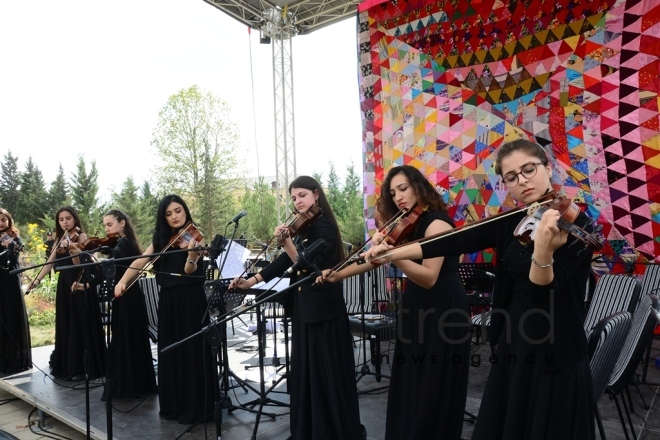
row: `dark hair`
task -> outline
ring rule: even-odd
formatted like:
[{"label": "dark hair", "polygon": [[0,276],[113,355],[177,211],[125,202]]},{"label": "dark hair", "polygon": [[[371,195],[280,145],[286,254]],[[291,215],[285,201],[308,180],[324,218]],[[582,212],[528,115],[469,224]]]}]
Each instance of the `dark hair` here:
[{"label": "dark hair", "polygon": [[129,217],[122,211],[117,209],[113,209],[106,212],[103,216],[112,216],[116,218],[118,222],[124,221],[125,223],[124,232],[128,240],[137,250],[140,254],[143,252],[140,245]]},{"label": "dark hair", "polygon": [[391,168],[382,184],[380,196],[376,206],[382,221],[386,222],[397,214],[399,210],[392,198],[390,191],[390,185],[393,178],[398,174],[402,174],[406,177],[416,196],[418,203],[427,206],[430,211],[447,211],[447,207],[437,190],[433,186],[423,175],[418,169],[408,165],[404,165]]},{"label": "dark hair", "polygon": [[502,160],[514,152],[519,150],[531,156],[537,157],[544,166],[547,166],[549,162],[548,157],[543,147],[531,141],[524,139],[519,139],[514,141],[505,143],[499,147],[495,161],[495,173],[502,176],[501,171],[502,172],[501,166]]},{"label": "dark hair", "polygon": [[344,250],[338,225],[321,185],[313,178],[309,176],[299,176],[292,181],[288,188],[289,194],[293,188],[301,188],[309,190],[313,192],[317,191],[319,197],[317,202],[319,207],[323,212],[323,216],[327,217],[330,219],[337,236],[334,253],[335,252],[339,260],[344,259]]},{"label": "dark hair", "polygon": [[11,231],[12,233],[17,234],[19,233],[19,230],[14,226],[14,222],[13,218],[9,212],[5,209],[4,208],[0,208],[0,215],[4,215],[7,217],[9,222],[7,231]]},{"label": "dark hair", "polygon": [[188,207],[184,200],[179,195],[171,194],[164,197],[159,204],[157,212],[155,228],[152,240],[155,252],[158,252],[168,244],[171,237],[175,231],[170,227],[166,219],[165,214],[168,207],[173,202],[183,206],[186,216],[186,223],[194,221],[193,220]]},{"label": "dark hair", "polygon": [[57,239],[61,239],[64,235],[64,231],[59,223],[59,216],[62,212],[66,211],[70,213],[73,217],[75,221],[75,226],[81,229],[82,232],[84,232],[83,226],[79,216],[76,210],[71,206],[64,206],[59,209],[54,216],[55,220],[56,230],[56,235]]}]

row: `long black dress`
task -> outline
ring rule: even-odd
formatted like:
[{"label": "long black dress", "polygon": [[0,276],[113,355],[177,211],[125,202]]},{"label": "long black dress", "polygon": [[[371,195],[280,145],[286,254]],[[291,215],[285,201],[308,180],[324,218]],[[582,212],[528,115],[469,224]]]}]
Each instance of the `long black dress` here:
[{"label": "long black dress", "polygon": [[86,275],[80,275],[85,269],[74,268],[60,271],[58,267],[69,266],[73,264],[71,259],[67,258],[61,262],[57,260],[69,257],[68,253],[60,254],[56,253],[55,271],[59,271],[56,296],[55,348],[51,355],[51,372],[57,379],[70,380],[75,376],[79,376],[85,374],[84,355],[86,347],[89,354],[89,379],[95,379],[105,375],[105,359],[106,351],[99,303],[95,288],[72,292],[71,286],[79,280],[85,284],[88,280]]},{"label": "long black dress", "polygon": [[[28,370],[31,366],[31,345],[27,314],[23,296],[20,285],[20,280],[17,274],[9,275],[9,271],[18,268],[18,259],[19,253],[14,251],[17,247],[11,243],[8,249],[0,245],[0,252],[8,251],[0,257],[0,372],[10,374]],[[20,238],[17,242],[20,246]]]},{"label": "long black dress", "polygon": [[[207,303],[203,285],[205,278],[201,263],[193,274],[187,276],[183,271],[188,254],[184,251],[161,256],[156,265],[157,281],[160,286],[159,298],[158,385],[160,408],[160,416],[166,419],[176,420],[182,424],[191,424],[202,420],[204,414],[212,414],[214,391],[212,379],[213,363],[211,348],[201,336],[188,341],[165,353],[161,353],[162,349],[199,331],[208,323],[208,317],[202,322]],[[171,272],[183,276],[171,276]]]},{"label": "long black dress", "polygon": [[[569,237],[568,242],[554,252],[554,281],[546,286],[537,285],[528,280],[534,243],[523,245],[514,236],[514,230],[523,217],[522,213],[499,219],[439,240],[421,245],[424,258],[472,252],[487,248],[496,248],[497,260],[490,334],[491,345],[496,346],[496,357],[490,358],[491,368],[472,438],[476,440],[487,439],[565,439],[582,440],[595,438],[594,407],[586,339],[583,324],[585,312],[583,300],[591,261],[591,252],[583,250],[584,246],[573,237]],[[586,215],[581,214],[574,224],[589,229]]]},{"label": "long black dress", "polygon": [[[111,382],[112,400],[131,400],[144,398],[148,394],[157,391],[156,383],[148,332],[148,318],[145,297],[138,283],[136,283],[121,296],[112,300],[112,338],[109,349],[110,360],[107,375]],[[114,258],[130,257],[139,255],[138,249],[126,238],[122,238],[116,245],[112,254]],[[114,293],[114,285],[125,273],[131,261],[116,264],[116,271],[113,282],[104,289]],[[106,284],[104,279],[102,289]]]},{"label": "long black dress", "polygon": [[[416,439],[461,439],[468,380],[470,336],[466,324],[469,318],[466,293],[458,272],[458,257],[446,257],[435,285],[430,289],[425,289],[408,280],[399,311],[399,332],[397,337],[387,405],[386,440]],[[411,236],[411,240],[421,238],[433,220],[441,220],[453,226],[453,222],[445,212],[436,211],[427,213],[420,219],[420,224]]]},{"label": "long black dress", "polygon": [[[290,427],[293,440],[358,440],[362,439],[355,375],[355,365],[352,339],[341,284],[329,283],[312,287],[313,279],[287,294],[293,299],[291,369],[288,383],[291,403]],[[309,246],[321,237],[326,241],[328,250],[315,258],[314,262],[319,269],[333,268],[339,258],[330,251],[340,237],[335,233],[329,218],[322,217],[303,235],[296,236],[296,242]],[[283,253],[259,273],[266,282],[280,275],[293,264],[287,254]],[[291,284],[311,273],[311,267],[302,267],[300,271],[291,275]]]}]

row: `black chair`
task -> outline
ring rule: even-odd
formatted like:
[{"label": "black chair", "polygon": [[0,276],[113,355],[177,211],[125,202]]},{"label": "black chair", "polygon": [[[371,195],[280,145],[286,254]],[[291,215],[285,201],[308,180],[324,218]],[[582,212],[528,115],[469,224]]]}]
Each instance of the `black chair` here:
[{"label": "black chair", "polygon": [[625,311],[616,313],[600,320],[593,330],[588,343],[594,402],[596,403],[595,410],[595,415],[601,438],[605,438],[604,430],[598,408],[597,403],[607,387],[608,382],[615,365],[618,354],[621,350],[629,330],[632,318],[629,312]]},{"label": "black chair", "polygon": [[[642,299],[634,315],[631,327],[611,375],[605,392],[614,398],[626,439],[629,438],[624,420],[617,397],[625,390],[627,393],[629,402],[632,403],[628,387],[632,383],[635,387],[635,373],[648,344],[658,320],[657,312],[658,300],[655,295],[646,295]],[[625,398],[621,398],[634,439],[637,438]]]},{"label": "black chair", "polygon": [[585,319],[584,328],[588,340],[595,325],[602,319],[621,311],[629,311],[632,315],[637,307],[640,290],[640,284],[638,280],[629,276],[607,274],[600,277],[596,285],[592,300]]},{"label": "black chair", "polygon": [[[649,264],[646,268],[644,275],[642,279],[641,292],[641,296],[653,294],[660,297],[660,264]],[[651,338],[646,352],[642,377],[641,382],[650,385],[659,385],[657,384],[647,382],[647,378],[648,364],[651,357],[651,347],[653,342],[653,338]]]},{"label": "black chair", "polygon": [[159,292],[159,288],[155,277],[141,277],[138,282],[144,294],[147,308],[149,337],[154,343],[158,343],[158,314]]},{"label": "black chair", "polygon": [[[349,316],[349,322],[351,333],[358,336],[360,341],[364,344],[368,339],[369,343],[372,364],[375,368],[375,377],[378,382],[384,377],[381,373],[381,363],[383,357],[390,357],[381,353],[380,342],[391,340],[396,336],[396,319],[388,316],[381,316],[379,306],[387,301],[386,294],[386,280],[387,268],[383,265],[363,276],[361,275],[348,278],[343,281],[344,296]],[[362,364],[356,364],[356,368],[362,365],[360,378],[370,372],[367,366],[366,349],[363,345],[364,359]]]}]

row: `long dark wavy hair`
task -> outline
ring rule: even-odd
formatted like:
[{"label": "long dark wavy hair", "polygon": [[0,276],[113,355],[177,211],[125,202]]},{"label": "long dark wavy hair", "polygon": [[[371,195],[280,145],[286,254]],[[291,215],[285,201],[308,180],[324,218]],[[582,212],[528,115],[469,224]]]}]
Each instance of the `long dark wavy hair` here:
[{"label": "long dark wavy hair", "polygon": [[59,223],[59,216],[62,212],[66,211],[70,213],[73,217],[75,221],[75,225],[84,233],[84,229],[82,223],[78,214],[76,210],[71,206],[64,206],[59,209],[56,213],[54,217],[55,221],[56,233],[56,241],[62,238],[64,234],[64,230],[62,228]]},{"label": "long dark wavy hair", "polygon": [[125,223],[124,232],[128,240],[137,250],[139,254],[142,254],[142,250],[138,240],[131,221],[129,217],[122,211],[118,209],[113,209],[106,212],[103,216],[113,216],[119,222],[124,221]]},{"label": "long dark wavy hair", "polygon": [[288,188],[290,194],[293,188],[301,188],[309,190],[313,192],[317,191],[318,196],[317,205],[322,209],[324,217],[328,217],[331,221],[334,230],[337,235],[337,239],[333,253],[336,253],[338,261],[344,258],[344,251],[338,224],[330,206],[326,196],[320,184],[312,177],[303,175],[298,177],[291,182]]},{"label": "long dark wavy hair", "polygon": [[170,227],[165,216],[167,208],[170,204],[174,202],[182,205],[186,215],[186,223],[193,221],[189,208],[183,199],[179,195],[171,194],[164,197],[159,204],[156,217],[156,223],[152,241],[155,252],[160,252],[169,242],[171,237],[176,231]]},{"label": "long dark wavy hair", "polygon": [[386,222],[397,214],[399,210],[394,201],[390,193],[390,187],[392,179],[399,174],[403,174],[407,179],[413,190],[417,199],[417,203],[427,206],[429,211],[447,211],[447,207],[440,195],[433,186],[423,175],[418,169],[408,165],[404,165],[391,168],[386,177],[381,187],[380,196],[376,206],[379,214],[382,221]]}]

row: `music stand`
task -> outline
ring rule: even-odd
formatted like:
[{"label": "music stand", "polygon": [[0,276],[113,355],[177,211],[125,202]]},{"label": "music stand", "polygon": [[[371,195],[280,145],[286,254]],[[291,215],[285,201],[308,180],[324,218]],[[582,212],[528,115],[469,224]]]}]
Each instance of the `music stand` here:
[{"label": "music stand", "polygon": [[[493,265],[489,263],[461,263],[458,267],[458,271],[466,290],[473,292],[472,296],[475,302],[475,313],[481,307],[491,307],[491,305],[484,297],[484,293],[492,293],[494,287],[495,269]],[[465,410],[463,412],[468,417],[464,420],[473,424],[477,420],[477,416]],[[477,337],[477,346],[478,344],[478,335]]]},{"label": "music stand", "polygon": [[[256,436],[260,421],[261,415],[264,414],[274,419],[276,414],[263,412],[264,406],[276,406],[289,407],[290,404],[273,399],[267,396],[275,386],[275,384],[266,391],[265,382],[264,366],[265,350],[265,329],[261,324],[262,319],[261,312],[261,306],[256,307],[258,349],[258,364],[260,375],[260,387],[259,391],[253,390],[259,397],[242,405],[253,408],[259,406],[258,410],[255,411],[257,415],[253,432],[251,439],[256,439]],[[241,291],[247,294],[254,294],[256,302],[276,292],[271,289],[257,289],[253,288]],[[260,334],[263,330],[264,335]],[[272,298],[274,301],[276,298]]]},{"label": "music stand", "polygon": [[491,307],[490,302],[484,298],[486,292],[490,296],[494,287],[494,275],[495,269],[493,264],[489,263],[461,263],[458,267],[458,271],[466,290],[474,292],[473,296],[475,300],[475,312],[477,307]]}]

